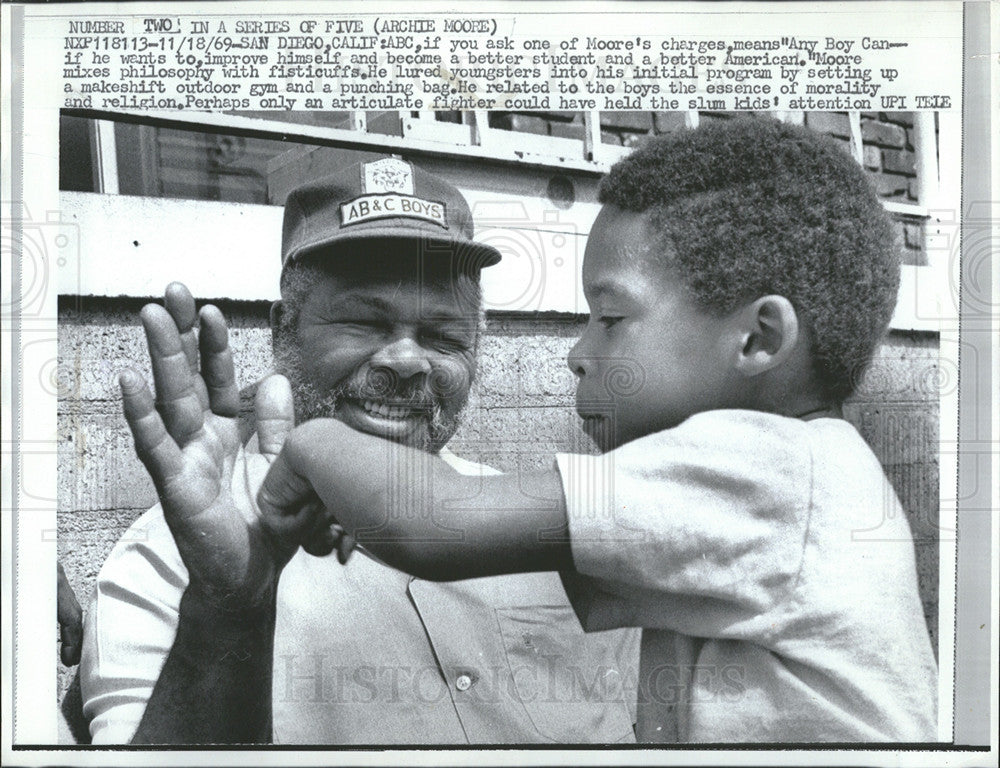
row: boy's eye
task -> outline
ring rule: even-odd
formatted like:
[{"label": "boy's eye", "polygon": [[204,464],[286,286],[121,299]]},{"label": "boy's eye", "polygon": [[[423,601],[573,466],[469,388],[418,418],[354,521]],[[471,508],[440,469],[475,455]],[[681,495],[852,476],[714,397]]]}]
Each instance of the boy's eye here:
[{"label": "boy's eye", "polygon": [[599,322],[607,328],[611,328],[619,322],[624,318],[623,316],[603,315],[598,318]]}]

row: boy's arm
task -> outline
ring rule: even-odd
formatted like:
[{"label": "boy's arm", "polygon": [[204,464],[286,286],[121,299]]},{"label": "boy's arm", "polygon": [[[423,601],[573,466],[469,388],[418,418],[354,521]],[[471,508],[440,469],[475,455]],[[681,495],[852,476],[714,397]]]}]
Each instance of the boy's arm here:
[{"label": "boy's arm", "polygon": [[437,456],[354,431],[333,419],[317,419],[295,428],[271,467],[257,498],[263,515],[293,515],[314,491],[322,499],[331,517],[375,555],[394,566],[422,578],[443,581],[519,572],[572,569],[563,489],[557,471],[484,477],[460,475]]}]

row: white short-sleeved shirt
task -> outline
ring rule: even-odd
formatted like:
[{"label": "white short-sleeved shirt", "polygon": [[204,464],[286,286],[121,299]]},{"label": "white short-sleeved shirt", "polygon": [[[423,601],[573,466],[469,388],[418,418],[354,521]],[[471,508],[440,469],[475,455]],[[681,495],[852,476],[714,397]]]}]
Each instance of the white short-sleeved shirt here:
[{"label": "white short-sleeved shirt", "polygon": [[[411,577],[358,552],[345,567],[332,556],[317,559],[299,550],[283,571],[278,589],[273,672],[273,730],[275,741],[293,744],[432,744],[564,742],[613,743],[634,741],[634,686],[638,664],[638,631],[584,634],[556,573],[539,573],[436,584]],[[99,574],[87,619],[80,673],[83,707],[95,744],[127,743],[133,736],[176,635],[179,603],[189,577],[158,505],[140,517],[119,541]],[[238,504],[263,476],[266,465],[233,477]],[[494,470],[442,451],[442,458],[463,474],[497,474]],[[260,465],[253,442],[237,461],[237,467]]]},{"label": "white short-sleeved shirt", "polygon": [[907,519],[875,456],[850,424],[830,417],[804,421],[753,411],[728,410],[699,413],[677,427],[641,438],[601,456],[558,455],[557,460],[567,502],[575,574],[563,575],[567,592],[586,630],[634,626],[643,628],[639,684],[638,740],[708,742],[937,741],[937,671],[918,593],[913,545]]}]

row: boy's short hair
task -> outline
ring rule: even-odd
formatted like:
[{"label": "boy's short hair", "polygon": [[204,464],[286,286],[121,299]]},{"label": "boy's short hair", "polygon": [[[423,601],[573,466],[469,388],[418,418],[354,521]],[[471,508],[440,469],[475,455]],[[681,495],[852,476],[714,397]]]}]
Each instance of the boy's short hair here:
[{"label": "boy's short hair", "polygon": [[899,254],[891,224],[861,166],[831,140],[806,129],[765,117],[711,122],[695,129],[657,137],[616,164],[600,185],[599,200],[633,212],[649,211],[651,223],[662,237],[656,254],[690,290],[694,300],[710,312],[727,313],[760,296],[779,293],[788,299],[811,334],[814,371],[827,396],[838,402],[850,395],[870,361],[893,313],[899,284]]}]

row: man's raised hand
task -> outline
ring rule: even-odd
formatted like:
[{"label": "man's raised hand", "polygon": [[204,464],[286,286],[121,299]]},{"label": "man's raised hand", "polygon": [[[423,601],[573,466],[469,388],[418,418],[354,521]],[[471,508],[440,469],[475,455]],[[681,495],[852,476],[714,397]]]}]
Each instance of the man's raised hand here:
[{"label": "man's raised hand", "polygon": [[[125,413],[140,457],[154,481],[166,519],[190,576],[190,587],[211,607],[234,611],[264,609],[273,598],[279,572],[298,546],[288,531],[271,531],[262,521],[248,495],[235,493],[245,478],[232,478],[240,446],[236,419],[239,403],[225,320],[217,308],[207,305],[196,315],[193,297],[184,285],[174,283],[167,287],[165,308],[151,304],[143,308],[141,317],[148,343],[157,397],[155,401],[141,375],[128,369],[120,377]],[[268,421],[264,438],[275,442],[291,427],[283,421],[291,414],[291,397],[272,391],[257,416]],[[195,321],[200,315],[200,335],[195,330]]]}]

